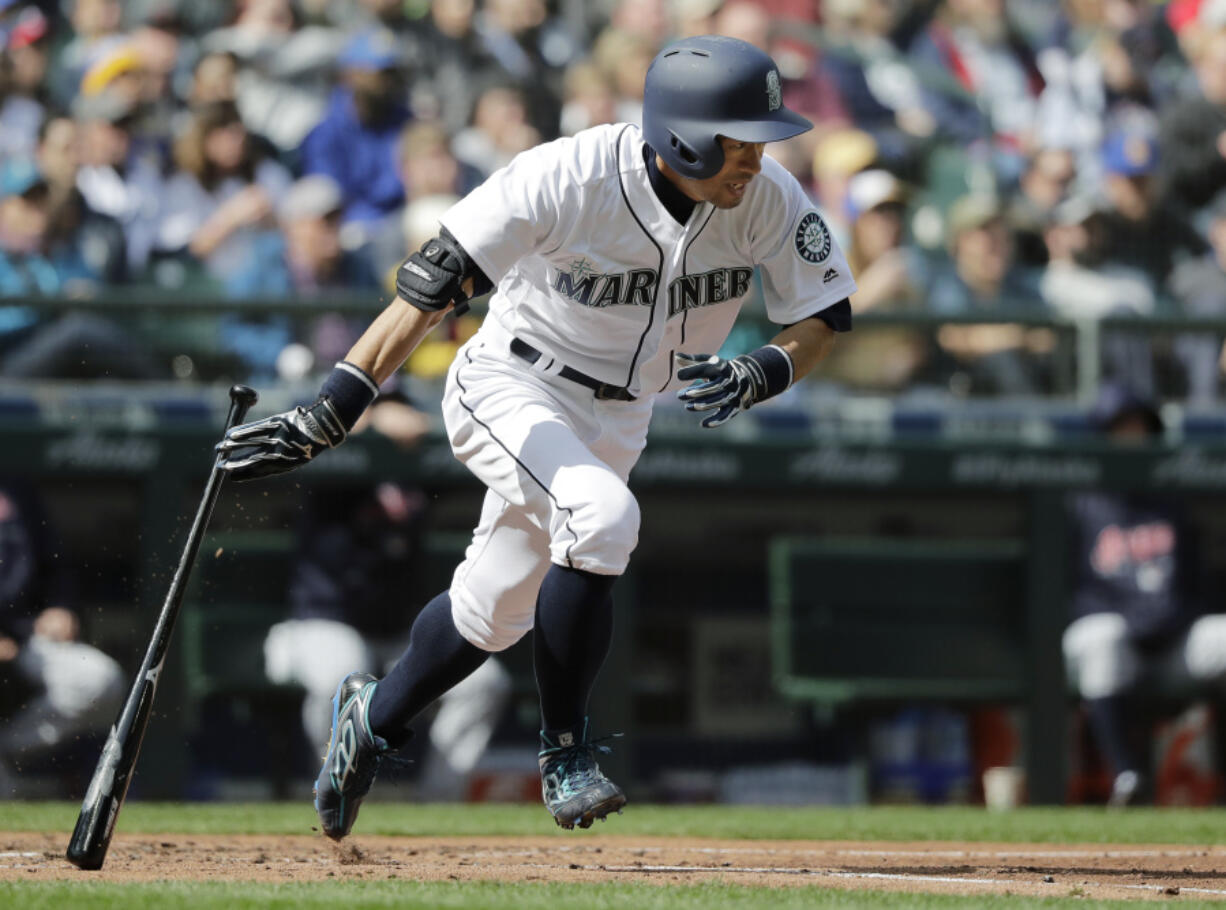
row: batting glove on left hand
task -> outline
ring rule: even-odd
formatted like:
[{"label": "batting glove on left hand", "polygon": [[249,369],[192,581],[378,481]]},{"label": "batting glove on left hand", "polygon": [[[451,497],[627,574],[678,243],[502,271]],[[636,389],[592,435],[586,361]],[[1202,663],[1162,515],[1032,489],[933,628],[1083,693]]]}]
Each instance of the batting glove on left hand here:
[{"label": "batting glove on left hand", "polygon": [[683,380],[704,380],[678,392],[678,398],[685,402],[688,410],[696,412],[715,410],[714,414],[704,418],[701,422],[703,428],[718,427],[765,396],[766,380],[759,365],[748,356],[742,355],[729,360],[712,355],[693,355],[677,353],[675,357],[677,366],[677,378]]},{"label": "batting glove on left hand", "polygon": [[334,447],[345,440],[347,432],[328,398],[322,397],[309,407],[299,406],[292,410],[232,428],[216,447],[220,454],[219,468],[236,480],[243,481],[288,472],[306,463],[322,450]]}]

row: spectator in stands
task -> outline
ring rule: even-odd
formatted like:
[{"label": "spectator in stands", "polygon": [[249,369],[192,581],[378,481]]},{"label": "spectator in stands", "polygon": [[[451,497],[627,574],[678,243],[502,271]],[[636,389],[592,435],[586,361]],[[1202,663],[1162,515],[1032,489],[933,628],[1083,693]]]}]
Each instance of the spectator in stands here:
[{"label": "spectator in stands", "polygon": [[528,120],[523,94],[517,89],[495,85],[485,89],[479,94],[474,111],[471,125],[455,136],[452,148],[457,159],[482,174],[483,178],[505,165],[517,154],[539,143],[542,138]]},{"label": "spectator in stands", "polygon": [[1070,319],[1097,319],[1114,315],[1150,315],[1155,309],[1155,296],[1152,283],[1142,268],[1122,262],[1105,260],[1110,231],[1105,201],[1096,196],[1082,194],[1063,201],[1047,213],[1043,236],[1048,261],[1043,271],[1040,286],[1041,296],[1054,313]]},{"label": "spectator in stands", "polygon": [[391,32],[375,30],[358,33],[344,48],[338,61],[342,81],[333,94],[326,117],[308,134],[299,152],[303,173],[328,175],[341,186],[344,196],[344,220],[364,242],[377,222],[400,205],[404,194],[397,169],[397,147],[403,125],[412,118],[405,104],[402,78],[399,74],[402,62],[398,46]]},{"label": "spectator in stands", "polygon": [[559,124],[561,134],[569,136],[593,126],[618,121],[618,99],[611,81],[601,68],[589,62],[579,62],[568,68],[565,75],[563,101]]},{"label": "spectator in stands", "polygon": [[925,105],[923,85],[907,58],[891,39],[901,11],[897,5],[883,0],[836,0],[823,5],[824,23],[831,37],[829,46],[823,49],[813,80],[830,83],[838,94],[842,110],[856,127],[869,133],[878,144],[881,161],[897,169],[907,167],[920,149],[936,131],[937,123]]},{"label": "spectator in stands", "polygon": [[677,38],[713,33],[715,16],[724,0],[673,0],[672,8]]},{"label": "spectator in stands", "polygon": [[[337,675],[356,670],[383,672],[401,653],[414,615],[402,609],[404,600],[412,591],[428,499],[422,491],[385,482],[365,487],[318,487],[309,491],[306,517],[299,525],[297,553],[290,573],[289,618],[271,627],[264,644],[266,673],[274,683],[298,683],[306,689],[302,712],[304,729],[311,746],[325,749],[330,735],[331,703]],[[509,675],[497,661],[490,662],[444,698],[429,731],[429,746],[419,796],[435,799],[463,797],[462,781],[483,753],[509,697]],[[381,395],[353,432],[360,433],[370,428],[405,448],[415,446],[429,428],[429,418],[397,393]]]},{"label": "spectator in stands", "polygon": [[[1048,216],[1044,236],[1049,261],[1041,273],[1040,292],[1043,300],[1053,313],[1071,320],[1095,320],[1115,316],[1146,316],[1155,312],[1156,299],[1152,283],[1144,271],[1136,265],[1106,259],[1109,227],[1104,201],[1095,196],[1077,195],[1059,204]],[[1103,332],[1100,339],[1102,371],[1104,376],[1124,383],[1137,390],[1152,392],[1154,381],[1154,359],[1150,339],[1135,332]]]},{"label": "spectator in stands", "polygon": [[1058,146],[1040,146],[1028,156],[1020,178],[1017,191],[1008,202],[1007,219],[1014,233],[1019,261],[1027,266],[1042,267],[1048,263],[1048,254],[1044,238],[1045,228],[1055,208],[1065,199],[1077,175],[1075,155],[1070,148]]},{"label": "spectator in stands", "polygon": [[[279,232],[257,235],[248,247],[245,259],[224,284],[227,294],[241,298],[275,297],[318,298],[331,292],[348,293],[379,287],[379,280],[365,251],[349,251],[341,245],[341,218],[343,200],[340,188],[332,178],[318,174],[299,179],[288,191],[278,211]],[[258,320],[230,314],[220,321],[220,345],[240,357],[254,376],[264,378],[276,375],[278,356],[295,339],[290,322],[285,316]]]},{"label": "spectator in stands", "polygon": [[[1182,313],[1189,316],[1220,319],[1226,316],[1226,190],[1222,190],[1203,210],[1198,220],[1210,249],[1202,256],[1183,259],[1175,267],[1169,283],[1170,289]],[[1189,404],[1199,406],[1215,405],[1219,399],[1219,388],[1223,371],[1226,367],[1226,353],[1221,332],[1180,335],[1175,339],[1175,351],[1186,381],[1186,393]]]},{"label": "spectator in stands", "polygon": [[[13,160],[0,167],[0,297],[79,297],[94,294],[103,280],[105,268],[120,268],[106,257],[119,258],[113,223],[88,211],[75,195],[55,203],[52,187],[33,161]],[[148,352],[106,317],[82,310],[55,316],[30,305],[0,307],[0,375],[11,378],[152,378],[157,372]]]},{"label": "spectator in stands", "polygon": [[772,25],[770,12],[757,0],[724,0],[715,15],[713,33],[739,39],[751,44],[768,53],[772,53]]},{"label": "spectator in stands", "polygon": [[54,248],[50,245],[51,207],[50,187],[32,160],[10,160],[0,168],[0,296],[77,296],[89,290],[98,277],[87,265],[73,246]]},{"label": "spectator in stands", "polygon": [[119,222],[123,228],[127,245],[127,263],[130,277],[136,279],[143,276],[156,240],[163,195],[163,165],[158,149],[134,140],[132,133],[136,109],[131,101],[117,93],[104,91],[93,95],[82,95],[73,106],[73,115],[80,128],[81,165],[76,184],[90,208]]},{"label": "spectator in stands", "polygon": [[483,0],[475,25],[486,53],[496,61],[502,72],[501,82],[518,88],[522,95],[528,122],[540,136],[551,138],[557,136],[561,103],[561,80],[563,68],[579,55],[579,46],[562,19],[551,16],[546,0]]},{"label": "spectator in stands", "polygon": [[91,209],[76,185],[80,166],[80,129],[70,117],[56,116],[45,120],[40,128],[36,164],[48,187],[50,209],[48,235],[48,248],[57,252],[64,247],[77,251],[69,258],[81,260],[100,286],[122,284],[127,278],[127,261],[122,227],[112,218]]},{"label": "spectator in stands", "polygon": [[194,43],[184,35],[182,23],[173,8],[155,8],[130,34],[129,45],[142,63],[141,129],[144,134],[163,140],[173,134],[176,117],[180,109],[179,82],[185,79],[197,52]]},{"label": "spectator in stands", "polygon": [[122,8],[120,0],[67,0],[63,3],[74,36],[63,45],[55,56],[51,70],[51,91],[56,104],[61,108],[68,108],[80,90],[82,78],[101,53],[123,41],[121,30]]},{"label": "spectator in stands", "polygon": [[305,137],[325,114],[332,67],[344,42],[344,36],[336,30],[320,26],[300,27],[291,0],[237,0],[233,23],[205,34],[200,43],[203,54],[226,53],[234,55],[241,65],[235,79],[236,103],[249,130],[270,140],[282,152],[288,154],[299,148]]},{"label": "spectator in stands", "polygon": [[1159,134],[1162,152],[1161,173],[1163,181],[1178,202],[1186,209],[1195,209],[1226,187],[1226,28],[1195,30],[1196,38],[1187,42],[1188,59],[1195,76],[1195,91],[1165,107],[1161,115]]},{"label": "spectator in stands", "polygon": [[187,96],[188,106],[192,107],[222,101],[236,102],[237,98],[237,82],[239,70],[239,59],[234,53],[227,51],[212,51],[201,55],[192,72],[192,77]]},{"label": "spectator in stands", "polygon": [[1039,100],[1037,127],[1039,144],[1071,148],[1077,155],[1079,170],[1091,178],[1098,175],[1098,153],[1106,133],[1135,122],[1152,123],[1154,108],[1172,92],[1169,74],[1183,70],[1174,59],[1175,43],[1156,6],[1129,0],[1114,0],[1110,3],[1065,3],[1037,61],[1046,82]]},{"label": "spectator in stands", "polygon": [[[1192,688],[1220,687],[1226,676],[1226,614],[1205,614],[1208,602],[1200,562],[1201,543],[1177,502],[1149,491],[1126,494],[1087,492],[1071,496],[1068,508],[1073,550],[1070,610],[1073,620],[1064,633],[1063,646],[1067,671],[1083,702],[1096,741],[1113,775],[1110,805],[1123,806],[1146,800],[1150,795],[1146,757],[1149,745],[1132,697],[1143,687],[1157,683]],[[1161,437],[1163,424],[1152,404],[1121,385],[1105,384],[1093,414],[1097,428],[1118,446],[1153,444]]]},{"label": "spectator in stands", "polygon": [[431,0],[429,14],[421,30],[419,57],[422,77],[414,90],[429,101],[421,109],[422,115],[442,120],[449,133],[455,134],[469,125],[479,89],[500,80],[501,69],[496,59],[490,54],[475,26],[475,0]]},{"label": "spectator in stands", "polygon": [[328,8],[320,11],[327,15],[333,23],[348,31],[376,28],[386,29],[401,39],[412,37],[415,31],[416,19],[409,15],[409,5],[402,0],[351,0],[347,3],[324,0],[315,0],[318,4]]},{"label": "spectator in stands", "polygon": [[849,184],[854,175],[871,167],[876,160],[878,150],[875,140],[866,132],[852,128],[830,131],[819,140],[814,151],[812,164],[813,184],[813,195],[828,225],[844,249],[850,245],[850,229],[848,195]]},{"label": "spectator in stands", "polygon": [[[72,745],[81,735],[101,735],[112,722],[123,694],[123,677],[117,662],[81,640],[79,620],[73,611],[59,605],[65,588],[64,562],[50,541],[44,514],[28,483],[0,485],[0,675],[6,691],[0,723],[0,796],[21,796],[20,778],[11,778],[10,771],[34,772],[54,750]],[[9,700],[9,688],[21,688],[21,697]]]},{"label": "spectator in stands", "polygon": [[612,88],[614,95],[614,107],[613,122],[627,122],[640,123],[642,119],[643,86],[646,72],[657,51],[656,45],[636,32],[607,28],[597,38],[592,49],[592,60]]},{"label": "spectator in stands", "polygon": [[[1016,150],[1032,144],[1035,121],[1036,100],[1044,84],[1031,49],[1013,25],[1003,0],[941,0],[931,23],[916,39],[909,50],[917,70],[930,75],[924,91],[926,107],[942,136],[965,143],[984,141],[996,148],[999,168],[1008,176],[1016,177]],[[941,86],[944,78],[952,77],[952,84]]]},{"label": "spectator in stands", "polygon": [[438,196],[462,196],[479,184],[483,175],[470,166],[461,164],[451,152],[450,138],[440,122],[412,122],[402,130],[398,153],[399,173],[404,190],[402,205],[386,217],[373,233],[371,250],[377,273],[382,276],[399,265],[408,254],[416,250],[407,246],[404,225],[405,213],[409,205],[417,199]]},{"label": "spectator in stands", "polygon": [[244,258],[254,232],[275,229],[274,212],[293,182],[289,171],[269,154],[271,150],[257,142],[247,131],[233,102],[220,101],[198,107],[192,114],[184,132],[176,139],[173,158],[178,171],[166,182],[157,245],[166,252],[186,251],[193,259],[204,264],[209,275],[223,283]]},{"label": "spectator in stands", "polygon": [[[1012,237],[1005,221],[1002,205],[995,197],[968,195],[953,203],[947,220],[951,263],[935,271],[927,296],[929,306],[934,313],[953,315],[980,315],[986,318],[1006,318],[1010,312],[1043,312],[1037,293],[1037,275],[1016,263]],[[1036,357],[1050,347],[1050,334],[1015,324],[999,323],[942,325],[938,335],[939,346],[958,363],[971,391],[1010,394],[1033,394],[1042,387],[1042,372]]]},{"label": "spectator in stands", "polygon": [[289,188],[278,210],[279,234],[261,236],[249,249],[249,256],[227,284],[229,294],[239,297],[279,296],[312,297],[331,291],[358,290],[375,288],[380,284],[365,254],[345,249],[341,243],[341,215],[344,203],[340,186],[326,175],[316,174],[299,179]]},{"label": "spectator in stands", "polygon": [[49,23],[37,6],[23,8],[0,32],[0,162],[6,159],[29,157],[33,154],[38,130],[45,116],[49,101],[46,85],[48,66]]},{"label": "spectator in stands", "polygon": [[1136,266],[1147,275],[1155,290],[1162,290],[1178,256],[1188,254],[1199,254],[1205,250],[1204,243],[1182,214],[1160,195],[1157,182],[1158,148],[1155,138],[1146,130],[1119,130],[1107,137],[1102,150],[1102,163],[1105,176],[1103,186],[1107,201],[1105,259],[1110,262]]},{"label": "spectator in stands", "polygon": [[927,266],[921,254],[907,241],[905,220],[907,192],[901,182],[889,171],[871,168],[853,175],[848,182],[846,201],[847,217],[851,224],[848,260],[857,281],[858,289],[851,299],[852,306],[858,312],[880,309],[902,309],[917,305],[922,298]]},{"label": "spectator in stands", "polygon": [[609,26],[619,30],[636,32],[643,38],[658,45],[672,36],[674,31],[674,22],[673,7],[680,5],[666,0],[616,0],[609,18]]},{"label": "spectator in stands", "polygon": [[[929,266],[925,258],[908,240],[906,225],[906,190],[896,176],[879,168],[856,173],[848,182],[846,208],[851,227],[847,256],[859,288],[850,300],[854,311],[900,312],[920,307]],[[873,327],[831,353],[830,374],[859,387],[895,389],[904,388],[930,356],[924,338],[913,329]]]}]

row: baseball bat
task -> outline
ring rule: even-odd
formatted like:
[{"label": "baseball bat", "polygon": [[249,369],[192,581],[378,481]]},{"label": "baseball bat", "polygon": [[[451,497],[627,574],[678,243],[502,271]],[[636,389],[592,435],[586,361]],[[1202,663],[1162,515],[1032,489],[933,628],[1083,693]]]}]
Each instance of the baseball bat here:
[{"label": "baseball bat", "polygon": [[[215,460],[177,568],[172,580],[146,653],[125,703],[109,733],[86,794],[66,854],[68,860],[83,870],[98,870],[103,865],[112,837],[117,817],[127,793],[150,717],[156,689],[188,579],[207,525],[212,514],[224,477]],[[258,399],[257,393],[247,386],[235,385],[230,390],[230,407],[226,422],[226,430],[242,422],[248,410]]]}]

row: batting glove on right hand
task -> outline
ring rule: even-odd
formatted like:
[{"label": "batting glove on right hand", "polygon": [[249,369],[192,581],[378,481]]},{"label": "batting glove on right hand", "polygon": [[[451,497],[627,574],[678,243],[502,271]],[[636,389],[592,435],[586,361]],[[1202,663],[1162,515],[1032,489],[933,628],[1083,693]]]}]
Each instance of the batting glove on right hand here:
[{"label": "batting glove on right hand", "polygon": [[216,448],[220,454],[218,467],[235,480],[244,481],[287,472],[306,464],[320,451],[337,446],[347,438],[347,432],[328,398],[322,397],[309,407],[299,406],[292,410],[231,428]]},{"label": "batting glove on right hand", "polygon": [[766,383],[759,380],[760,368],[744,355],[729,360],[714,356],[677,353],[675,359],[678,367],[676,375],[679,380],[704,380],[678,392],[678,398],[684,401],[687,409],[696,412],[715,410],[714,414],[705,417],[701,422],[703,428],[718,427],[759,400]]}]

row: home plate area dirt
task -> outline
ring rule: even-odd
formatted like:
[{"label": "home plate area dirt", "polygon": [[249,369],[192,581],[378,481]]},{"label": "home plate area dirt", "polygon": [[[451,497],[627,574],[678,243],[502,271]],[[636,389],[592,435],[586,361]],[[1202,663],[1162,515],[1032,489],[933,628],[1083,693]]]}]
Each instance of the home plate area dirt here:
[{"label": "home plate area dirt", "polygon": [[1181,895],[1197,900],[1226,900],[1226,848],[1184,846],[856,842],[711,840],[580,835],[570,838],[455,837],[443,838],[353,836],[339,846],[319,836],[116,835],[103,870],[82,873],[62,858],[67,838],[64,833],[0,833],[0,880],[150,881],[227,879],[273,882],[335,879],[474,880],[574,882],[625,881],[664,885],[711,882],[767,887],[814,886],[843,889],[1153,900],[1170,900]]}]

